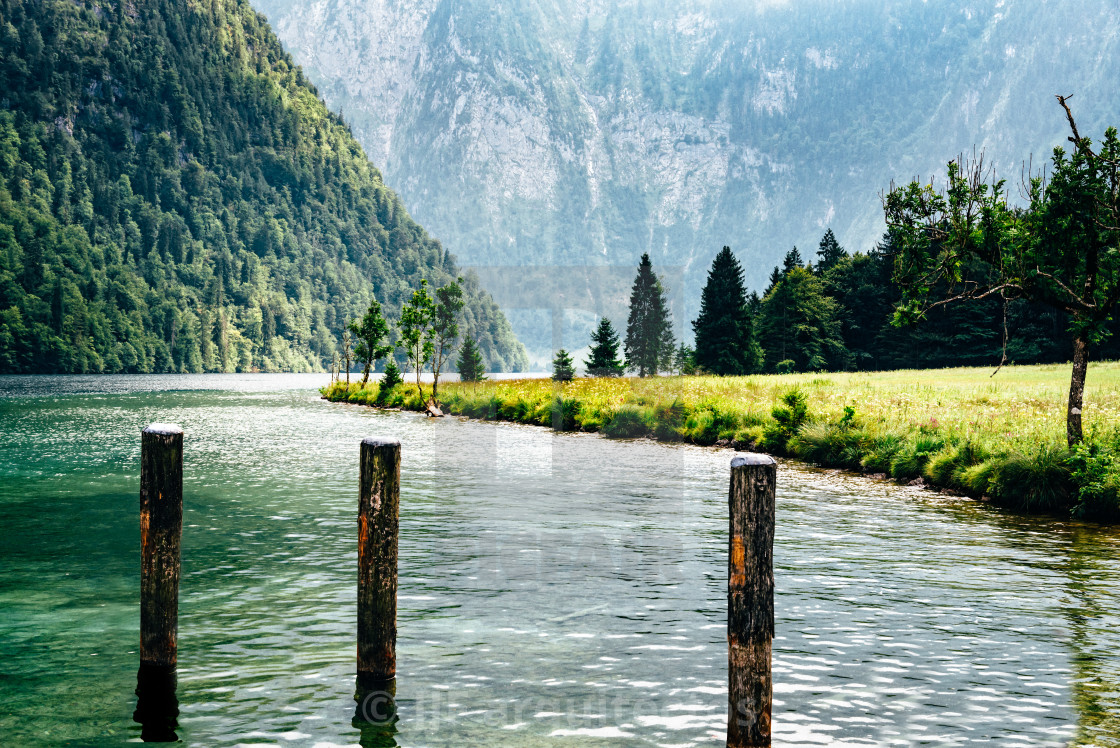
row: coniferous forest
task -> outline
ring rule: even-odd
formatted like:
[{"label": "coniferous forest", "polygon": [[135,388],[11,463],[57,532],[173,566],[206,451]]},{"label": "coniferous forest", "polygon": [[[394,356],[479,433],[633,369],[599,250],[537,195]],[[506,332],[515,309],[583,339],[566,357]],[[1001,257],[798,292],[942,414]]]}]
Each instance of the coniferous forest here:
[{"label": "coniferous forest", "polygon": [[[460,274],[451,255],[412,220],[339,116],[328,111],[314,88],[286,54],[263,18],[241,0],[98,2],[0,0],[0,372],[178,372],[325,369],[336,350],[341,329],[364,311],[372,296],[396,311],[422,277],[439,287]],[[519,370],[528,362],[501,311],[468,273],[464,281],[463,332],[475,341],[489,370]]]}]

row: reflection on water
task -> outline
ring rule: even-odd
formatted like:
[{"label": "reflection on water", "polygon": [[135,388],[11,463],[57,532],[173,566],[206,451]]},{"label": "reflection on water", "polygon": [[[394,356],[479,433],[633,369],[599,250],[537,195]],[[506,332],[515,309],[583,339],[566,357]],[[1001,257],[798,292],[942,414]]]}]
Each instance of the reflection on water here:
[{"label": "reflection on water", "polygon": [[146,742],[172,742],[178,739],[176,732],[179,712],[176,694],[176,679],[174,669],[161,668],[142,662],[138,670],[136,690],[136,708],[133,714],[133,720],[141,725],[141,739]]},{"label": "reflection on water", "polygon": [[[0,472],[0,743],[110,745],[142,738],[136,711],[139,431],[149,421],[177,421],[187,433],[176,734],[188,745],[721,746],[726,710],[726,492],[730,453],[682,446],[611,442],[588,435],[556,435],[541,429],[384,413],[317,400],[314,376],[0,378]],[[776,745],[1005,746],[1118,745],[1120,646],[1120,544],[1116,530],[1007,515],[972,502],[785,464],[779,476],[774,720]],[[398,436],[403,442],[398,668],[393,718],[382,720],[354,679],[357,472],[358,440],[371,433]]]}]

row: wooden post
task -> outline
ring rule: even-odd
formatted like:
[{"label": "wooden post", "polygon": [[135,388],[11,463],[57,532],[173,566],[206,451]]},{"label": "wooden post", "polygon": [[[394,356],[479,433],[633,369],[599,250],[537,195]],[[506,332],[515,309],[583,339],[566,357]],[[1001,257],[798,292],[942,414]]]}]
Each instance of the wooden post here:
[{"label": "wooden post", "polygon": [[141,666],[174,672],[177,662],[177,625],[182,519],[182,485],[183,431],[175,424],[152,424],[142,431],[140,513],[141,543]]},{"label": "wooden post", "polygon": [[726,744],[728,748],[771,746],[772,688],[771,658],[774,629],[774,599],[773,546],[775,526],[775,491],[777,467],[771,456],[748,454],[732,459],[729,495],[729,547],[728,616],[729,712]]},{"label": "wooden post", "polygon": [[397,594],[399,505],[401,446],[397,439],[365,438],[360,445],[360,492],[358,522],[358,596],[357,667],[359,679],[374,683],[394,679],[396,670],[395,654]]}]

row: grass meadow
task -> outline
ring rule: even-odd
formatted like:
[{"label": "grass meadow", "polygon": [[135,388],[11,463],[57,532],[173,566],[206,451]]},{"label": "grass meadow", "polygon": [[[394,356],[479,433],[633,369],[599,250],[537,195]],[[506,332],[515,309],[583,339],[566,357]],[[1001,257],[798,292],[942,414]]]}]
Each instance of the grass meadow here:
[{"label": "grass meadow", "polygon": [[[580,378],[564,384],[540,379],[440,383],[440,399],[444,410],[456,415],[602,433],[607,438],[642,438],[728,446],[798,458],[818,465],[856,470],[909,482],[914,480],[1023,510],[1105,521],[1120,521],[1120,362],[1090,364],[1084,405],[1085,443],[1071,450],[1066,446],[1065,425],[1070,365],[1009,366],[992,376],[990,367],[882,372],[792,374],[736,377]],[[365,385],[336,383],[322,391],[328,400],[420,410],[424,407],[415,385],[401,385],[382,395],[373,381]]]}]

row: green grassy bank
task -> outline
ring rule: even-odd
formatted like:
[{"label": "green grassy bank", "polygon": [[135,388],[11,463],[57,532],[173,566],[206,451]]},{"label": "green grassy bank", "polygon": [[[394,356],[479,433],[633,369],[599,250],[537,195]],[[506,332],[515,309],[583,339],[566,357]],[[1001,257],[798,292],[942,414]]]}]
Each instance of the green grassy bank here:
[{"label": "green grassy bank", "polygon": [[[443,409],[464,416],[602,433],[607,438],[650,438],[707,445],[719,444],[795,457],[822,466],[859,470],[904,481],[916,480],[1018,509],[1111,522],[1120,521],[1120,362],[1091,364],[1085,402],[1086,443],[1070,451],[1065,444],[1065,406],[1069,377],[1069,365],[1006,367],[993,378],[990,369],[971,368],[870,373],[803,374],[736,377],[692,377],[579,379],[562,385],[545,379],[440,384]],[[423,405],[414,385],[399,385],[378,402],[378,385],[372,381],[366,388],[338,383],[322,390],[328,400],[421,410]]]}]

